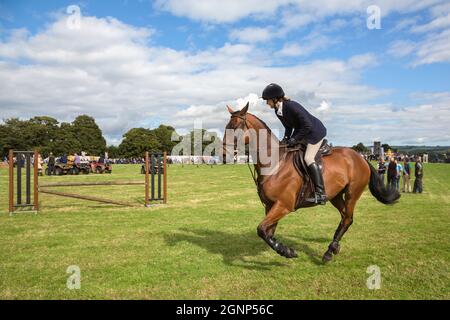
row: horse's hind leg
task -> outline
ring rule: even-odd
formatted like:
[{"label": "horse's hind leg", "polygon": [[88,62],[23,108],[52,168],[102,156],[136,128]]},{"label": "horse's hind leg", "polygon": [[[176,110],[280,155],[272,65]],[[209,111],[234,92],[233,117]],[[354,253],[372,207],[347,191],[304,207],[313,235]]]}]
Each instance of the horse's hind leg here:
[{"label": "horse's hind leg", "polygon": [[331,202],[339,211],[341,215],[341,221],[336,230],[334,235],[333,240],[330,244],[327,251],[325,253],[322,258],[323,262],[329,262],[332,258],[332,254],[338,254],[340,250],[340,245],[339,243],[345,233],[353,222],[353,214],[356,203],[360,195],[356,197],[351,197],[348,191],[345,195],[345,201],[343,197],[343,192],[331,200]]},{"label": "horse's hind leg", "polygon": [[289,258],[297,257],[297,254],[294,249],[288,247],[277,241],[273,236],[278,221],[290,212],[281,202],[276,202],[270,209],[267,214],[265,218],[259,225],[257,229],[257,234],[274,250],[279,254],[284,257]]}]

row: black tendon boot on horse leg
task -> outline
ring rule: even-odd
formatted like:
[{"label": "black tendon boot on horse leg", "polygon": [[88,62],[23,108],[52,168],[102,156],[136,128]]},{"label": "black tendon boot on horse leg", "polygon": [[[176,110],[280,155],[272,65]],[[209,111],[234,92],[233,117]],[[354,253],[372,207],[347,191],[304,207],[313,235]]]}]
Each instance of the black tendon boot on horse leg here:
[{"label": "black tendon boot on horse leg", "polygon": [[308,166],[309,172],[314,184],[315,190],[315,197],[306,199],[306,201],[323,205],[326,203],[326,197],[324,189],[324,184],[322,174],[320,169],[318,165],[314,162]]}]

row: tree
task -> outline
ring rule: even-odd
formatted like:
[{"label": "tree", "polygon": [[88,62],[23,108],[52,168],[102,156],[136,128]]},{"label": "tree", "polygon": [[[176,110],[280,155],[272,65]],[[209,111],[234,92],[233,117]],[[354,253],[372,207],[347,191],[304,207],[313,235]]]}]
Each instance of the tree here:
[{"label": "tree", "polygon": [[394,148],[387,144],[382,144],[381,147],[383,147],[383,148],[386,153],[389,149],[394,152],[396,152],[399,150],[396,148]]},{"label": "tree", "polygon": [[122,157],[122,155],[120,153],[119,147],[117,146],[111,145],[109,146],[108,146],[106,151],[108,152],[108,157],[113,159]]},{"label": "tree", "polygon": [[173,132],[175,132],[175,130],[173,127],[164,125],[161,124],[158,128],[151,130],[155,135],[159,142],[161,146],[159,151],[164,152],[168,152],[166,153],[170,154],[174,146],[178,143],[177,141],[173,141],[171,140]]},{"label": "tree", "polygon": [[155,133],[148,129],[140,128],[133,128],[123,135],[123,139],[119,147],[119,153],[127,158],[136,157],[143,157],[144,151],[155,152],[161,152],[161,144],[158,139]]},{"label": "tree", "polygon": [[106,142],[102,135],[102,133],[92,117],[83,115],[76,118],[72,124],[68,123],[63,123],[59,124],[57,120],[51,117],[45,116],[37,116],[27,120],[21,120],[17,118],[13,118],[4,120],[4,124],[0,125],[0,151],[3,156],[7,155],[9,149],[22,150],[38,150],[46,158],[51,151],[56,155],[78,153],[81,151],[85,151],[91,154],[102,154],[106,149]]},{"label": "tree", "polygon": [[357,143],[359,144],[353,146],[352,149],[358,152],[363,153],[367,152],[368,151],[368,147],[367,149],[361,141],[360,143]]},{"label": "tree", "polygon": [[45,158],[53,150],[54,140],[58,134],[59,128],[57,120],[51,117],[43,116],[37,116],[29,120],[29,129],[32,135],[29,137],[31,145],[39,150],[39,151]]},{"label": "tree", "polygon": [[6,123],[2,127],[1,131],[0,142],[2,149],[2,154],[3,156],[7,155],[10,149],[21,150],[29,150],[32,146],[30,142],[30,134],[28,128],[28,121],[23,121],[17,118],[12,118],[4,121]]},{"label": "tree", "polygon": [[81,151],[82,147],[79,140],[74,136],[73,129],[70,123],[62,122],[57,132],[57,133],[50,146],[50,149],[56,156],[64,154],[69,154],[78,153]]},{"label": "tree", "polygon": [[96,123],[94,118],[86,115],[79,115],[72,123],[72,131],[75,138],[79,143],[82,148],[76,152],[84,151],[89,154],[93,154],[98,155],[104,153],[106,150],[106,141],[103,136],[101,130]]}]

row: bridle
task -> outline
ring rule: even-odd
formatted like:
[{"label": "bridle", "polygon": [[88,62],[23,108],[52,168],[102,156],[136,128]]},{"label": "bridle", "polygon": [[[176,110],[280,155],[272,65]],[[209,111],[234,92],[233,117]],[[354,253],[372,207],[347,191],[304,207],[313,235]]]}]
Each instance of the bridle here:
[{"label": "bridle", "polygon": [[[248,130],[250,128],[247,123],[246,114],[243,116],[242,116],[238,114],[234,115],[231,115],[231,119],[236,118],[243,120],[243,128],[244,129]],[[258,183],[257,179],[258,179],[256,171],[256,167],[254,170],[252,170],[249,162],[247,162],[248,167],[251,173],[251,174],[256,186],[258,187]],[[233,146],[233,151],[236,146],[236,143],[230,144],[223,143],[227,147]],[[234,130],[241,129],[242,129],[242,128],[237,127],[239,128],[235,128]]]},{"label": "bridle", "polygon": [[[231,119],[236,118],[238,118],[245,121],[243,123],[245,128],[245,129],[249,129],[249,127],[247,123],[246,114],[243,116],[236,114],[238,115],[231,115]],[[236,129],[238,129],[237,127]]]},{"label": "bridle", "polygon": [[[235,118],[239,118],[239,119],[243,120],[243,128],[238,127],[233,129],[233,130],[242,129],[249,129],[249,127],[247,123],[246,114],[243,116],[236,114],[238,115],[231,115],[231,119]],[[235,144],[228,144],[224,143],[223,145],[225,145],[227,147],[233,147],[233,148],[237,145]]]}]

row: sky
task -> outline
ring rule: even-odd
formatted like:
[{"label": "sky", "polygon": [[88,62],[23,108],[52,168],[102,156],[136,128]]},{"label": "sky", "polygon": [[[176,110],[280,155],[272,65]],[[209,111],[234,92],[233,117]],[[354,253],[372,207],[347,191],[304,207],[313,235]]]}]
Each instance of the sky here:
[{"label": "sky", "polygon": [[302,105],[325,124],[329,141],[336,145],[372,144],[374,140],[393,145],[450,145],[450,10],[450,1],[430,0],[367,1],[363,0],[287,0],[271,1],[251,0],[53,1],[0,0],[0,119],[16,118],[25,119],[41,115],[51,116],[62,122],[72,122],[79,114],[87,114],[95,118],[109,144],[118,145],[127,129],[138,127],[154,128],[162,124],[173,125],[180,133],[195,126],[222,133],[229,118],[226,104],[237,110],[250,103],[249,111],[262,119],[276,132],[283,133],[282,126],[271,109],[259,97],[265,86],[272,82],[280,84],[288,96]]}]

